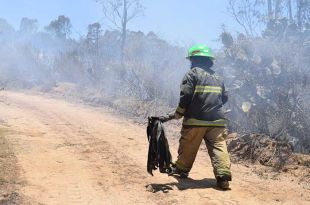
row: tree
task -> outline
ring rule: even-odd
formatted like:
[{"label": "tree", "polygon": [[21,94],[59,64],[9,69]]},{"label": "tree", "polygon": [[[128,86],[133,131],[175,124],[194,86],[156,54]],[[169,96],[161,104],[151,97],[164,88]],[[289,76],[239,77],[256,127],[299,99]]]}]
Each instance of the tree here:
[{"label": "tree", "polygon": [[99,37],[101,36],[102,32],[101,26],[100,23],[92,23],[94,24],[89,24],[88,27],[88,31],[87,36],[86,38],[88,43],[96,46],[96,47],[98,51],[99,45]]},{"label": "tree", "polygon": [[239,0],[241,1],[233,0],[229,0],[228,5],[228,10],[234,18],[239,25],[244,29],[246,35],[248,36],[252,36],[257,35],[258,31],[257,30],[260,21],[257,19],[261,17],[260,9],[263,3],[259,0],[254,1],[246,0]]},{"label": "tree", "polygon": [[[252,37],[260,33],[261,32],[257,32],[257,25],[262,25],[267,27],[267,30],[278,30],[278,28],[282,26],[286,27],[296,25],[300,31],[307,28],[309,24],[310,20],[310,0],[298,0],[294,1],[288,0],[257,0],[253,1],[249,0],[229,0],[228,10],[232,15],[238,24],[241,25],[246,35]],[[287,28],[282,28],[284,31]],[[282,34],[284,32],[279,30]],[[277,36],[278,32],[274,35]],[[267,5],[267,8],[264,7]]]},{"label": "tree", "polygon": [[275,0],[275,5],[274,16],[275,14],[274,19],[279,19],[281,17],[281,13],[282,9],[281,8],[282,4],[282,0]]},{"label": "tree", "polygon": [[291,0],[288,0],[287,3],[288,10],[289,14],[289,18],[291,24],[293,21],[292,7],[292,3]]},{"label": "tree", "polygon": [[25,17],[23,18],[22,19],[20,25],[20,32],[25,33],[36,33],[38,29],[38,20],[36,19],[32,19]]},{"label": "tree", "polygon": [[297,24],[299,28],[300,29],[301,29],[307,26],[308,23],[309,25],[310,19],[310,1],[308,0],[296,0],[297,14],[296,13],[297,20]]},{"label": "tree", "polygon": [[[310,95],[309,90],[304,88],[309,87],[309,54],[310,48],[307,43],[310,37],[310,33],[307,29],[307,24],[309,24],[310,10],[310,0],[298,0],[294,1],[288,0],[239,0],[230,0],[230,11],[233,15],[238,23],[244,28],[247,38],[233,38],[225,29],[221,36],[224,47],[223,58],[218,61],[222,65],[216,65],[223,68],[224,77],[227,77],[227,86],[232,94],[230,98],[229,106],[232,111],[231,128],[241,132],[251,132],[267,134],[275,138],[284,139],[288,140],[293,143],[297,151],[308,153],[310,149],[308,133],[309,133],[310,111],[307,107],[307,103]],[[253,26],[260,22],[263,28],[257,35],[251,37],[251,28],[248,22],[254,22]],[[259,16],[254,11],[258,11]]]},{"label": "tree", "polygon": [[0,18],[0,35],[3,34],[7,34],[14,33],[15,31],[13,27],[14,26],[12,26],[8,23],[6,19],[4,19]]},{"label": "tree", "polygon": [[101,66],[100,67],[100,62],[102,58],[99,53],[99,40],[102,35],[102,31],[100,23],[94,23],[88,25],[88,32],[86,37],[86,41],[88,49],[90,56],[93,60],[93,63],[90,69],[88,70],[92,71],[90,73],[94,74],[94,77],[99,77],[98,73],[100,73],[98,71]]},{"label": "tree", "polygon": [[71,31],[71,26],[72,28],[71,22],[69,18],[63,15],[62,15],[57,18],[57,19],[52,21],[46,28],[46,30],[50,32],[53,35],[58,38],[63,39],[67,39],[70,37]]},{"label": "tree", "polygon": [[268,20],[272,19],[273,15],[272,8],[272,0],[267,0],[268,4]]},{"label": "tree", "polygon": [[104,15],[107,20],[115,28],[121,32],[121,47],[120,45],[121,61],[122,65],[124,65],[124,51],[126,43],[127,35],[127,31],[128,23],[142,14],[143,14],[144,8],[141,2],[141,0],[96,0],[96,2],[100,3],[102,6]]}]

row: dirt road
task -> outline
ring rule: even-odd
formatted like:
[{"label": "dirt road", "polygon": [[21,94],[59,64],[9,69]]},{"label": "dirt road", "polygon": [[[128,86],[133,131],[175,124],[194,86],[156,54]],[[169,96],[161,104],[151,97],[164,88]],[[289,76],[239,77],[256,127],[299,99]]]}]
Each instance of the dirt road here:
[{"label": "dirt road", "polygon": [[[183,204],[309,204],[310,197],[309,190],[304,189],[291,179],[284,178],[269,180],[263,179],[252,173],[250,168],[239,165],[232,165],[234,176],[231,191],[220,191],[216,189],[210,162],[206,153],[200,151],[189,179],[179,181],[175,178],[166,176],[157,172],[153,178],[146,173],[146,162],[147,144],[144,127],[136,125],[128,120],[117,117],[105,110],[34,95],[3,91],[0,95],[1,126],[5,126],[13,132],[6,137],[13,146],[21,173],[21,177],[25,182],[19,191],[30,200],[30,204],[59,204],[63,205],[78,204]],[[177,140],[170,140],[174,157],[177,146]],[[147,192],[145,186],[151,184],[155,187],[155,193]]]}]

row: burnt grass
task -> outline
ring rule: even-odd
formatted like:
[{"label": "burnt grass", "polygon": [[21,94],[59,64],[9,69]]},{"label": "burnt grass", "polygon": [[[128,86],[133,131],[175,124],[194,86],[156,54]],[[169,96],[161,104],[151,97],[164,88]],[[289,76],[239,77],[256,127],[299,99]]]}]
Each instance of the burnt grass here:
[{"label": "burnt grass", "polygon": [[271,173],[269,172],[287,173],[293,176],[298,178],[300,182],[307,184],[307,189],[310,189],[310,155],[299,154],[294,152],[292,145],[286,141],[274,139],[270,137],[265,135],[253,134],[247,134],[242,136],[228,139],[228,149],[230,153],[232,162],[237,163],[248,165],[249,164],[255,165],[256,163],[263,166],[260,168],[256,167],[254,171],[260,174],[263,172]]},{"label": "burnt grass", "polygon": [[22,198],[18,190],[20,185],[20,182],[18,182],[19,178],[19,171],[20,171],[17,165],[17,159],[15,155],[12,147],[6,137],[9,133],[7,129],[0,128],[0,205],[6,205],[23,204]]}]

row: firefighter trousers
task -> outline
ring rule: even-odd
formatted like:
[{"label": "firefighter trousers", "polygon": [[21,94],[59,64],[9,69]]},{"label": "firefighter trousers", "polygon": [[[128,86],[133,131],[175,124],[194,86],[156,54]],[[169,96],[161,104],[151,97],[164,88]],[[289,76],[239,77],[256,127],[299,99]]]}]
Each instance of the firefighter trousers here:
[{"label": "firefighter trousers", "polygon": [[201,127],[183,126],[181,133],[181,137],[179,141],[178,158],[176,162],[177,168],[185,172],[189,172],[191,169],[195,160],[198,150],[203,139],[204,139],[211,161],[213,167],[213,171],[216,178],[220,177],[224,177],[228,180],[231,180],[230,164],[230,160],[225,139],[226,139],[228,132],[226,128],[222,127]]}]

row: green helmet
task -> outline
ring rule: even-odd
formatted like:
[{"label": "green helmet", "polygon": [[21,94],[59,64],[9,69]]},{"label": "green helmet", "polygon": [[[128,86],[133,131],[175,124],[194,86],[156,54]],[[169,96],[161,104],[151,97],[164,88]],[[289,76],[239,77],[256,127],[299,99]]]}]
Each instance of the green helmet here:
[{"label": "green helmet", "polygon": [[213,60],[216,58],[214,56],[211,49],[207,46],[203,44],[198,44],[196,45],[195,45],[188,50],[188,54],[187,59],[188,59],[193,56],[202,56],[207,57]]}]

